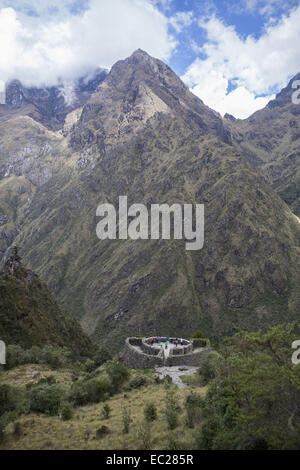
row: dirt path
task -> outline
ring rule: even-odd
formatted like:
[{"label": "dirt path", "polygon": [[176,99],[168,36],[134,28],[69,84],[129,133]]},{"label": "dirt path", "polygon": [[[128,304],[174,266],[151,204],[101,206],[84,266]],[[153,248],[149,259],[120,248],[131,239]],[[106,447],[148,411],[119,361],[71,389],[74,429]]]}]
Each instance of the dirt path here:
[{"label": "dirt path", "polygon": [[155,369],[158,375],[162,377],[169,375],[172,379],[173,383],[177,385],[179,388],[183,388],[187,385],[181,381],[181,376],[186,375],[191,375],[197,372],[198,367],[184,366],[174,366],[172,367],[159,367]]}]

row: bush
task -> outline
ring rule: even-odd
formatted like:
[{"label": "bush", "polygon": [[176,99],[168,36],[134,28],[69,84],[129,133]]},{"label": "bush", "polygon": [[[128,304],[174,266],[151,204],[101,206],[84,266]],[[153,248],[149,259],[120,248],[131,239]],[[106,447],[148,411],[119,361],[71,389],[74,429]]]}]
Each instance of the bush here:
[{"label": "bush", "polygon": [[108,427],[104,425],[100,427],[96,432],[96,438],[99,439],[103,438],[105,435],[109,434],[110,431]]},{"label": "bush", "polygon": [[178,402],[176,397],[174,393],[168,393],[167,397],[166,398],[166,403],[165,414],[169,429],[171,430],[176,428],[178,424],[178,413],[180,409],[178,405]]},{"label": "bush", "polygon": [[50,385],[44,384],[33,386],[30,392],[30,407],[32,411],[44,413],[53,416],[58,415],[61,408],[62,403],[64,399],[64,392],[61,386],[57,384]]},{"label": "bush", "polygon": [[69,400],[76,406],[81,406],[85,405],[89,403],[97,403],[104,400],[111,391],[112,386],[109,380],[100,376],[99,378],[96,378],[84,381],[85,380],[78,381],[73,384],[72,385],[69,396]]},{"label": "bush", "polygon": [[192,336],[193,339],[200,339],[204,338],[203,334],[201,330],[197,330]]},{"label": "bush", "polygon": [[128,434],[129,432],[130,425],[132,421],[131,417],[131,413],[129,409],[127,408],[123,408],[122,411],[122,415],[123,431],[122,429],[123,434]]},{"label": "bush", "polygon": [[0,417],[8,413],[12,413],[16,416],[29,411],[29,404],[25,388],[11,386],[3,383],[0,387]]},{"label": "bush", "polygon": [[103,407],[102,411],[102,415],[104,419],[109,419],[111,410],[110,406],[107,404],[106,403]]},{"label": "bush", "polygon": [[72,406],[68,403],[65,403],[62,408],[61,413],[61,418],[64,422],[65,421],[69,420],[73,418],[73,414],[74,414]]},{"label": "bush", "polygon": [[113,390],[115,394],[120,389],[122,385],[129,377],[129,370],[123,365],[119,363],[111,361],[107,363],[106,367],[106,371],[111,381]]},{"label": "bush", "polygon": [[3,421],[4,420],[0,418],[0,444],[2,444],[4,440],[5,436],[5,431],[6,423]]},{"label": "bush", "polygon": [[147,403],[144,409],[144,413],[145,419],[147,422],[155,421],[157,418],[157,412],[155,404],[151,402],[152,403]]},{"label": "bush", "polygon": [[102,365],[106,362],[111,360],[112,358],[112,357],[109,351],[106,347],[100,347],[94,355],[93,358],[94,363],[95,361],[96,367],[100,367]]},{"label": "bush", "polygon": [[181,443],[177,440],[176,439],[173,433],[169,432],[169,433],[167,437],[167,450],[174,450],[174,451],[178,450],[182,450],[182,447]]},{"label": "bush", "polygon": [[141,375],[137,375],[131,379],[129,383],[129,388],[134,389],[140,388],[141,386],[145,385],[147,381],[145,377]]},{"label": "bush", "polygon": [[194,392],[190,392],[190,393],[186,398],[185,402],[186,416],[186,422],[188,427],[190,428],[194,428],[195,421],[200,415],[200,411],[203,401],[200,395],[196,395]]},{"label": "bush", "polygon": [[97,367],[94,361],[90,359],[87,359],[86,363],[85,364],[85,368],[86,372],[90,373]]},{"label": "bush", "polygon": [[137,437],[141,444],[141,449],[148,450],[152,449],[151,448],[151,440],[150,427],[148,423],[147,422],[143,422],[139,427],[137,431]]},{"label": "bush", "polygon": [[19,422],[15,422],[14,425],[14,429],[13,433],[16,438],[19,438],[21,436],[22,432],[21,424]]},{"label": "bush", "polygon": [[207,385],[211,380],[215,378],[216,374],[216,369],[217,365],[219,362],[221,357],[217,352],[213,351],[204,356],[200,365],[198,372],[201,378],[202,385]]}]

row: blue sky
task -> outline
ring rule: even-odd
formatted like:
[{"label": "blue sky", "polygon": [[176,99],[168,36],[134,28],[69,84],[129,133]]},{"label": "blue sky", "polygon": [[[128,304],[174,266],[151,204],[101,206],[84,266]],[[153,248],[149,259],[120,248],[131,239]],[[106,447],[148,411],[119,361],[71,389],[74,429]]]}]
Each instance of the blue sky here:
[{"label": "blue sky", "polygon": [[64,79],[69,86],[73,79],[82,74],[91,72],[96,67],[110,67],[118,60],[126,57],[139,47],[168,63],[190,88],[207,104],[222,114],[227,112],[243,119],[265,105],[300,69],[300,0],[230,0],[30,0],[0,0],[0,93],[7,80],[17,77],[28,85],[50,85]]}]

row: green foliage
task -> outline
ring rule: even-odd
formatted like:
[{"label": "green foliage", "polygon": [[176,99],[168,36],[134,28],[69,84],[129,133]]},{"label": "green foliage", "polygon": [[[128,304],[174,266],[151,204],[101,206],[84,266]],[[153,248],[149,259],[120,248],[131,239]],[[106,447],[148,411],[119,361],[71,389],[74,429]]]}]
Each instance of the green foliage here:
[{"label": "green foliage", "polygon": [[195,339],[202,339],[204,337],[202,331],[198,330],[193,334],[192,333],[192,338]]},{"label": "green foliage", "polygon": [[[30,348],[37,346],[42,347],[46,344],[57,346],[63,344],[71,350],[74,356],[88,356],[94,353],[94,347],[91,341],[83,332],[79,324],[65,312],[61,308],[50,292],[46,284],[40,281],[36,275],[22,266],[18,266],[13,275],[7,272],[2,274],[0,280],[0,337],[7,345],[18,344],[26,348],[27,352],[17,351],[16,346],[12,352],[13,358],[9,358],[9,367],[24,363],[36,362]],[[56,369],[60,363],[59,358],[52,356],[46,360],[49,365],[50,361]],[[22,357],[17,357],[20,352]],[[27,353],[32,358],[26,357]],[[13,361],[17,359],[17,364]]]},{"label": "green foliage", "polygon": [[147,381],[145,377],[141,375],[135,375],[129,382],[129,388],[134,389],[135,389],[139,388],[147,383]]},{"label": "green foliage", "polygon": [[106,402],[102,409],[102,415],[104,419],[109,419],[111,411],[111,408],[110,407]]},{"label": "green foliage", "polygon": [[199,418],[200,414],[200,410],[203,403],[201,396],[196,394],[192,391],[186,398],[185,402],[186,418],[186,422],[189,428],[194,428],[195,422]]},{"label": "green foliage", "polygon": [[300,337],[299,328],[294,324],[286,324],[273,327],[265,333],[260,331],[253,333],[249,333],[241,331],[232,338],[226,339],[221,346],[223,357],[218,367],[214,369],[214,377],[209,384],[208,392],[201,405],[201,424],[196,433],[195,443],[198,449],[298,449],[300,438],[300,415],[299,411],[300,391],[300,367],[292,364],[291,358],[292,352],[291,345],[294,340]]},{"label": "green foliage", "polygon": [[211,351],[202,358],[200,366],[198,370],[198,372],[201,378],[202,384],[203,385],[205,385],[216,376],[216,371],[219,363],[221,359],[221,356],[215,351]]},{"label": "green foliage", "polygon": [[22,432],[22,427],[20,423],[21,422],[15,422],[14,424],[14,428],[13,433],[16,438],[19,438],[21,436]]},{"label": "green foliage", "polygon": [[69,420],[73,418],[74,412],[72,407],[70,403],[66,403],[62,406],[61,413],[61,417],[63,421],[65,421]]},{"label": "green foliage", "polygon": [[5,427],[6,425],[3,419],[0,416],[0,444],[2,444],[4,440],[5,436]]},{"label": "green foliage", "polygon": [[8,345],[7,350],[7,355],[5,368],[10,369],[20,365],[29,364],[45,364],[49,365],[52,369],[57,369],[71,364],[72,360],[72,355],[68,349],[56,346],[47,345],[42,348],[35,346],[29,349],[24,349],[18,345]]},{"label": "green foliage", "polygon": [[50,385],[46,384],[42,384],[34,386],[30,390],[30,407],[32,411],[43,413],[53,416],[58,415],[62,405],[65,395],[63,388],[57,384]]},{"label": "green foliage", "polygon": [[107,378],[103,377],[93,378],[95,379],[85,380],[81,380],[76,382],[72,384],[68,399],[75,406],[83,406],[89,403],[98,403],[104,400],[112,391],[112,387],[111,383]]},{"label": "green foliage", "polygon": [[120,390],[122,385],[129,377],[129,370],[123,365],[117,362],[111,361],[106,364],[106,371],[111,381],[113,392],[115,393]]},{"label": "green foliage", "polygon": [[157,412],[155,404],[152,402],[150,402],[146,404],[144,408],[144,416],[146,421],[148,422],[155,421],[157,418]]},{"label": "green foliage", "polygon": [[141,424],[138,428],[137,433],[137,437],[140,442],[140,445],[141,449],[146,450],[150,450],[151,448],[151,437],[150,426],[148,422],[146,421]]},{"label": "green foliage", "polygon": [[170,432],[169,431],[167,438],[167,450],[172,450],[176,451],[177,450],[182,450],[182,445],[175,436],[174,433]]},{"label": "green foliage", "polygon": [[89,359],[88,358],[85,364],[85,370],[89,373],[93,371],[97,367],[95,362],[93,360]]},{"label": "green foliage", "polygon": [[176,428],[178,424],[178,412],[180,411],[180,407],[179,407],[177,398],[174,392],[172,391],[171,391],[167,393],[166,398],[165,415],[168,426],[170,430],[172,430]]},{"label": "green foliage", "polygon": [[13,419],[23,413],[28,412],[29,408],[29,403],[25,388],[11,386],[7,384],[0,384],[0,417],[6,415],[10,414],[11,418]]},{"label": "green foliage", "polygon": [[132,422],[131,413],[130,409],[126,407],[125,406],[122,410],[122,424],[123,426],[122,430],[123,434],[128,434],[131,422]]},{"label": "green foliage", "polygon": [[93,356],[92,358],[96,366],[96,367],[100,367],[102,365],[106,362],[111,360],[112,358],[111,354],[107,348],[105,347],[100,347]]}]

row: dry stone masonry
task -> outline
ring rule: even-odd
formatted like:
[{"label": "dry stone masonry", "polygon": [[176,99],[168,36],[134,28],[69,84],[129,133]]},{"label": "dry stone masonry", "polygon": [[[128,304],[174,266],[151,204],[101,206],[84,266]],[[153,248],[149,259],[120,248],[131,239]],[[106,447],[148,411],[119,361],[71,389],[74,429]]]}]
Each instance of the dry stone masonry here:
[{"label": "dry stone masonry", "polygon": [[[184,339],[178,344],[177,338],[169,338],[169,346],[167,350],[165,349],[166,337],[160,337],[160,344],[157,337],[143,338],[131,337],[126,339],[124,351],[122,357],[124,364],[130,368],[143,369],[158,367],[168,367],[184,365],[189,366],[196,366],[200,365],[201,360],[205,354],[209,353],[210,349],[206,340],[193,340],[191,341]],[[160,346],[161,343],[163,347]]]}]

